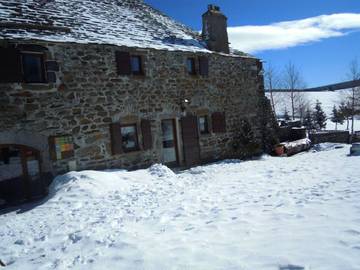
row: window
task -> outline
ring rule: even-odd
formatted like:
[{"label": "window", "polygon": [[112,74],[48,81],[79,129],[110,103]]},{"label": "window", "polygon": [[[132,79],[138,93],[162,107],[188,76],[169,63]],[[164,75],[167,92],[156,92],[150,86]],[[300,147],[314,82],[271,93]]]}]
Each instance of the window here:
[{"label": "window", "polygon": [[15,178],[22,176],[23,172],[21,157],[21,150],[12,146],[7,146],[9,147],[1,147],[0,150],[0,170],[1,172],[0,177],[0,181]]},{"label": "window", "polygon": [[39,152],[35,150],[25,146],[15,145],[0,145],[0,182],[5,180],[14,179],[19,177],[26,176],[31,179],[35,179],[40,177],[40,157]]},{"label": "window", "polygon": [[138,138],[136,124],[131,124],[133,125],[125,125],[121,126],[121,127],[122,147],[124,152],[128,152],[135,151],[139,149],[138,140]]},{"label": "window", "polygon": [[200,134],[207,134],[209,133],[208,118],[207,116],[200,116],[199,119],[199,128]]},{"label": "window", "polygon": [[142,56],[138,55],[132,55],[128,52],[118,51],[115,53],[117,68],[117,73],[120,75],[144,75],[143,58]]},{"label": "window", "polygon": [[41,83],[45,82],[44,61],[44,57],[42,53],[22,53],[22,64],[24,79],[25,82],[30,83]]},{"label": "window", "polygon": [[186,63],[187,67],[187,71],[190,75],[194,75],[196,74],[195,67],[195,59],[193,58],[187,58],[187,62]]},{"label": "window", "polygon": [[137,75],[142,75],[143,73],[142,69],[142,65],[141,56],[131,56],[131,70],[132,74]]}]

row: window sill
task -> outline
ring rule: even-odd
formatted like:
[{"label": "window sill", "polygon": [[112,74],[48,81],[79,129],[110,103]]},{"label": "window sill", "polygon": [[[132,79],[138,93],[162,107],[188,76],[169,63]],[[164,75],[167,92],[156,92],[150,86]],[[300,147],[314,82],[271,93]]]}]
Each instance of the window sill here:
[{"label": "window sill", "polygon": [[23,84],[30,85],[48,85],[52,83],[47,82],[22,82]]},{"label": "window sill", "polygon": [[41,91],[45,91],[56,90],[55,85],[54,83],[28,83],[22,82],[22,87],[27,90]]},{"label": "window sill", "polygon": [[205,133],[201,134],[200,132],[200,137],[203,138],[211,137],[212,135],[212,133],[208,132],[209,133]]},{"label": "window sill", "polygon": [[123,149],[123,154],[126,154],[139,153],[143,151],[139,148],[134,148],[136,149],[129,149],[127,150]]}]

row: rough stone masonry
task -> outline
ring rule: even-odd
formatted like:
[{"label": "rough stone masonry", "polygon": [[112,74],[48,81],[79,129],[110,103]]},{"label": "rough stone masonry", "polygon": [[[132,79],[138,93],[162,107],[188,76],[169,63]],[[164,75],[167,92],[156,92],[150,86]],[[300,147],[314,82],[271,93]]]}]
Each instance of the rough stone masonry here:
[{"label": "rough stone masonry", "polygon": [[[33,21],[42,16],[60,18],[43,12],[48,6],[52,13],[60,3],[56,1],[40,6],[27,6],[10,25],[16,29],[6,32],[7,37],[0,41],[0,50],[6,58],[7,51],[40,55],[46,82],[30,83],[23,79],[0,83],[0,147],[9,145],[29,147],[39,152],[39,159],[42,173],[57,174],[72,170],[116,168],[142,168],[158,162],[164,162],[164,133],[161,121],[171,119],[174,124],[174,139],[172,143],[176,150],[177,166],[187,166],[220,159],[251,156],[269,150],[276,142],[273,118],[268,101],[265,97],[261,63],[258,59],[242,54],[230,53],[226,30],[226,19],[218,7],[210,5],[203,17],[206,33],[204,41],[196,41],[197,37],[190,41],[174,37],[165,38],[166,46],[183,48],[190,45],[189,50],[178,49],[144,48],[94,42],[89,42],[91,31],[99,31],[95,23],[87,24],[85,19],[83,27],[88,27],[86,42],[44,41],[49,37],[53,38],[51,31],[65,31],[64,38],[68,35],[80,35],[75,28],[68,28],[68,17],[63,25],[58,21],[58,26],[44,25],[42,20],[36,28]],[[154,29],[160,27],[168,27],[165,22],[188,35],[190,31],[170,20],[139,1],[119,2],[120,6],[110,1],[101,5],[114,5],[107,9],[101,8],[105,13],[119,7],[118,11],[136,8],[135,17],[143,10],[148,22],[152,19],[161,18]],[[132,125],[136,127],[137,148],[128,152],[113,151],[121,144],[112,128],[114,124]],[[119,52],[123,56],[129,55],[138,57],[141,64],[141,74],[124,74],[118,70],[123,68],[118,59]],[[73,149],[70,155],[57,156],[55,152],[59,150],[54,142],[57,137],[70,137]],[[200,133],[196,120],[205,116],[208,132]],[[31,8],[36,8],[41,11],[38,17],[25,16],[25,11]],[[153,24],[142,25],[140,20],[137,25],[139,30],[143,26],[146,32],[153,28]],[[17,22],[23,19],[26,23],[21,24],[28,32],[21,31]],[[76,12],[69,3],[62,11]],[[15,67],[9,62],[9,69],[2,67],[3,74]],[[24,55],[20,63],[24,74]],[[189,58],[193,69],[189,74]],[[21,6],[8,14],[15,14]],[[204,42],[212,50],[202,47]],[[166,28],[162,35],[172,30]],[[12,9],[11,2],[5,8]],[[29,148],[23,148],[23,156]],[[132,23],[137,19],[130,16]],[[85,0],[75,0],[76,4]],[[100,36],[95,32],[94,39]],[[83,16],[80,11],[76,16]],[[23,37],[31,34],[31,38]]]},{"label": "rough stone masonry", "polygon": [[[186,58],[191,57],[198,57],[199,53],[175,52],[146,49],[121,48],[114,46],[35,42],[48,49],[46,56],[48,61],[55,60],[58,65],[55,82],[42,84],[28,84],[24,83],[0,84],[1,94],[0,101],[1,111],[0,122],[2,143],[23,143],[42,150],[44,159],[48,159],[47,137],[51,136],[69,134],[73,136],[75,147],[75,153],[73,157],[47,164],[55,173],[66,171],[68,160],[76,160],[78,169],[101,168],[119,168],[142,167],[155,162],[161,162],[162,150],[161,120],[173,118],[179,120],[184,114],[209,115],[214,112],[224,112],[226,116],[226,132],[218,134],[211,133],[199,137],[201,160],[208,160],[241,156],[244,150],[240,140],[242,120],[248,121],[251,125],[257,145],[255,152],[263,149],[264,139],[264,112],[268,107],[264,96],[263,79],[259,72],[261,68],[257,59],[217,54],[205,54],[209,62],[209,75],[205,77],[197,75],[188,75],[186,68]],[[124,123],[139,123],[142,118],[151,120],[153,146],[151,150],[112,155],[109,128],[110,124],[117,121]],[[144,67],[144,75],[119,76],[116,70],[115,54],[116,50],[129,51],[143,57]],[[190,102],[184,110],[182,102],[186,98]],[[140,133],[138,141],[142,141]]]}]

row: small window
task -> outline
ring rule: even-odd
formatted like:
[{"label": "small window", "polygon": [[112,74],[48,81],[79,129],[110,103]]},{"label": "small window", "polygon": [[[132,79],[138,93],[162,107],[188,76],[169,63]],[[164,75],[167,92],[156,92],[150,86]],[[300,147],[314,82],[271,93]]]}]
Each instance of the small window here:
[{"label": "small window", "polygon": [[199,119],[199,128],[200,134],[207,134],[209,133],[208,118],[207,116],[200,116]]},{"label": "small window", "polygon": [[187,63],[186,61],[187,66],[187,70],[190,75],[194,75],[196,74],[195,67],[195,59],[193,58],[187,58]]},{"label": "small window", "polygon": [[128,152],[135,151],[139,149],[138,140],[138,138],[136,124],[131,124],[133,125],[127,125],[121,126],[122,145],[124,152]]},{"label": "small window", "polygon": [[12,146],[7,146],[9,147],[1,147],[0,150],[0,170],[1,172],[0,177],[0,181],[15,178],[22,176],[23,172],[21,157],[21,153],[20,149]]},{"label": "small window", "polygon": [[22,53],[22,64],[24,79],[25,82],[30,83],[44,83],[45,81],[44,62],[44,58],[42,53]]},{"label": "small window", "polygon": [[142,75],[143,73],[142,69],[142,65],[141,56],[131,56],[131,72],[136,75]]}]

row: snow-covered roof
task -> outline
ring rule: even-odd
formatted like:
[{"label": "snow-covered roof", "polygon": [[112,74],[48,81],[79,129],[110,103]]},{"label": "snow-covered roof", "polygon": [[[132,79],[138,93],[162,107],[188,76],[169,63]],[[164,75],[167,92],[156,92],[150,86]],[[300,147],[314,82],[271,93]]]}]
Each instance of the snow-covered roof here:
[{"label": "snow-covered roof", "polygon": [[109,44],[121,46],[189,51],[199,51],[208,52],[198,33],[179,23],[146,4],[141,0],[0,0],[0,39],[26,39],[62,42]]}]

